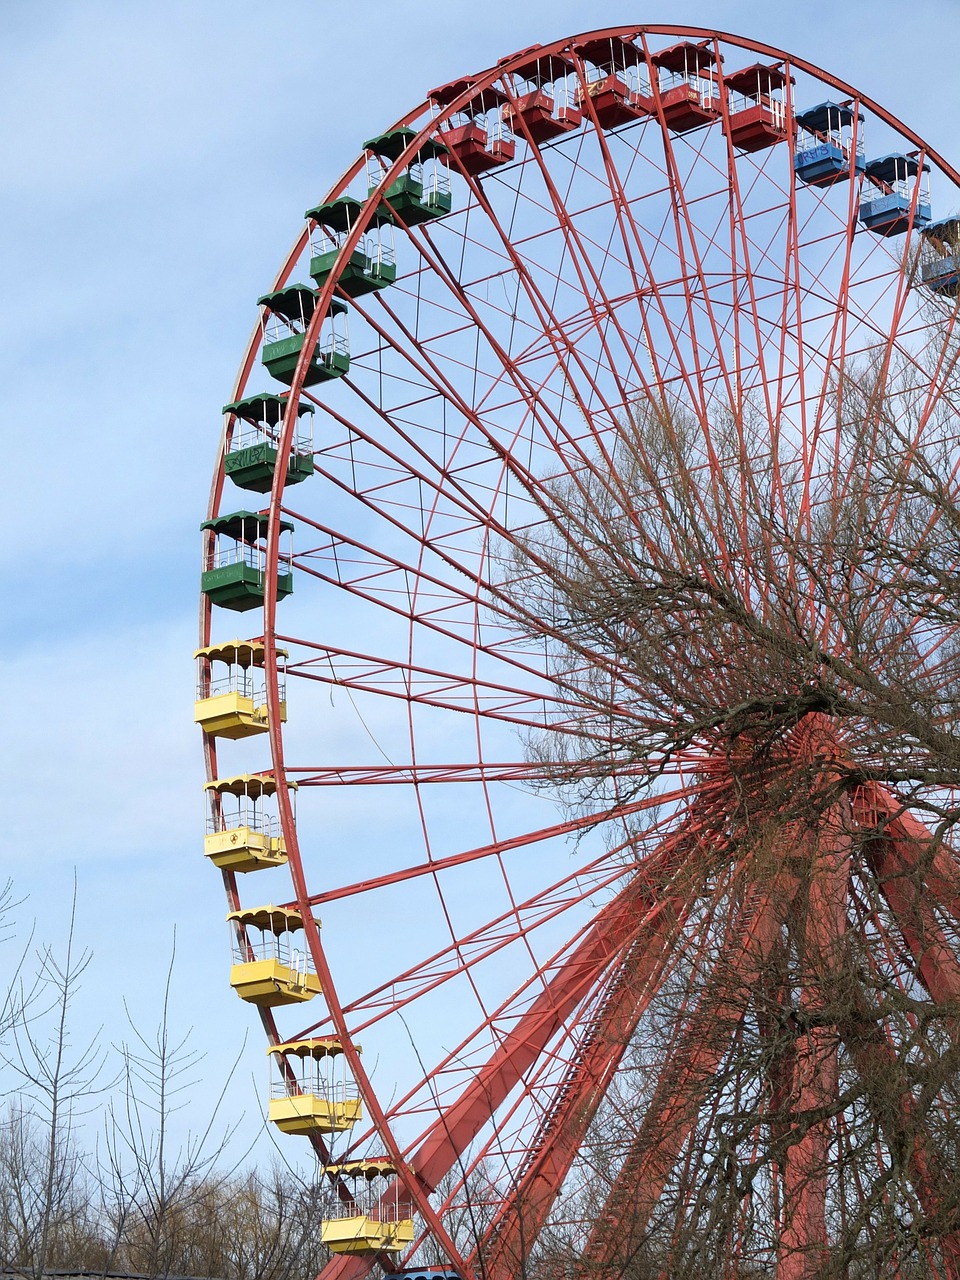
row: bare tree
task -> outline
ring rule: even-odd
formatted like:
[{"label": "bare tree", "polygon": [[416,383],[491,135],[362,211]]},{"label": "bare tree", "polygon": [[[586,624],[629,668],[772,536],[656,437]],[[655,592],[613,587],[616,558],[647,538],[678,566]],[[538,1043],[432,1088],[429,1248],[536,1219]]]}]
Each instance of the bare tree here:
[{"label": "bare tree", "polygon": [[293,1174],[288,1167],[275,1163],[266,1175],[250,1172],[226,1185],[221,1217],[235,1225],[229,1233],[222,1274],[237,1280],[287,1280],[316,1274],[328,1259],[327,1251],[320,1243],[320,1225],[324,1214],[323,1197],[316,1186]]},{"label": "bare tree", "polygon": [[38,1276],[50,1265],[51,1258],[62,1253],[63,1242],[85,1217],[85,1201],[82,1193],[83,1163],[77,1144],[77,1125],[110,1085],[103,1077],[107,1057],[98,1030],[75,1046],[71,1021],[72,1007],[91,959],[89,950],[77,951],[75,935],[77,898],[75,884],[69,923],[62,955],[51,945],[43,945],[37,955],[37,970],[32,982],[20,981],[11,1031],[11,1047],[4,1060],[18,1081],[18,1100],[8,1113],[4,1154],[15,1189],[8,1186],[8,1203],[15,1206],[14,1246],[17,1256],[9,1260]]},{"label": "bare tree", "polygon": [[929,796],[960,778],[960,615],[956,412],[947,396],[933,406],[908,394],[918,375],[915,363],[861,367],[838,376],[831,392],[835,411],[834,454],[807,459],[751,407],[704,422],[681,404],[652,401],[637,405],[623,424],[613,454],[613,469],[585,466],[543,486],[547,518],[521,541],[505,565],[503,590],[524,628],[546,639],[553,673],[579,710],[532,748],[548,760],[570,759],[580,779],[617,775],[617,788],[644,786],[690,749],[725,749],[742,737],[770,742],[805,716],[818,711],[841,720],[861,771]]},{"label": "bare tree", "polygon": [[[960,1265],[957,1080],[960,1006],[960,861],[949,840],[960,811],[960,433],[956,343],[947,335],[936,351],[843,369],[828,390],[831,428],[813,443],[750,406],[705,416],[667,398],[639,403],[619,425],[610,460],[589,460],[540,485],[542,517],[501,560],[499,601],[525,639],[538,638],[561,694],[552,723],[527,744],[546,781],[587,813],[659,788],[678,835],[667,856],[657,852],[663,833],[634,823],[635,840],[624,859],[654,892],[678,897],[687,921],[658,1001],[637,1021],[626,1058],[528,1266],[627,1277],[761,1275],[786,1257],[795,1275],[954,1275]],[[934,834],[904,817],[926,815]]]},{"label": "bare tree", "polygon": [[110,1207],[115,1239],[127,1267],[150,1276],[165,1276],[178,1271],[178,1261],[197,1239],[187,1227],[197,1204],[217,1202],[220,1186],[228,1183],[234,1169],[219,1167],[229,1145],[229,1127],[218,1130],[219,1113],[233,1072],[223,1082],[220,1094],[197,1129],[190,1127],[182,1137],[176,1134],[178,1117],[189,1105],[201,1057],[190,1045],[190,1031],[178,1035],[172,1030],[171,989],[175,957],[175,944],[166,978],[159,1024],[153,1036],[143,1033],[127,1011],[133,1039],[119,1048],[122,1065],[122,1096],[120,1104],[111,1103],[106,1116],[104,1196]]}]

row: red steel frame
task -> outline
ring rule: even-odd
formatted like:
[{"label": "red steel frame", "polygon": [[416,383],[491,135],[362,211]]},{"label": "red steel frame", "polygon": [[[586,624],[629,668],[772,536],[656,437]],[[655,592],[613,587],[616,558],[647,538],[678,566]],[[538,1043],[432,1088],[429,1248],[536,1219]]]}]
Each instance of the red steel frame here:
[{"label": "red steel frame", "polygon": [[[916,314],[907,274],[854,251],[856,184],[839,184],[830,223],[824,193],[798,190],[728,144],[723,169],[708,134],[730,126],[719,55],[736,51],[783,65],[792,112],[791,73],[845,98],[896,133],[960,190],[960,176],[902,123],[838,79],[777,49],[716,31],[664,26],[600,32],[542,47],[541,56],[564,56],[584,90],[589,70],[578,49],[588,39],[624,36],[639,48],[641,69],[666,41],[706,41],[718,57],[721,121],[677,140],[664,122],[654,78],[654,114],[633,157],[599,126],[591,97],[583,92],[586,143],[563,168],[519,126],[539,195],[522,206],[563,245],[552,272],[503,214],[497,175],[479,180],[451,166],[471,213],[458,224],[459,246],[488,260],[489,274],[461,283],[456,236],[402,228],[412,284],[451,318],[424,336],[387,291],[357,311],[368,342],[401,360],[411,387],[441,401],[466,424],[449,457],[384,404],[370,375],[350,373],[355,416],[311,393],[323,423],[384,469],[382,480],[352,483],[335,448],[318,447],[318,471],[330,494],[344,493],[377,519],[380,542],[289,507],[283,489],[308,357],[337,287],[335,274],[322,288],[289,397],[270,502],[263,632],[267,658],[270,751],[293,888],[327,1013],[316,1026],[340,1035],[370,1122],[358,1141],[374,1141],[397,1165],[401,1202],[465,1279],[515,1276],[554,1210],[645,1015],[679,965],[708,976],[709,963],[690,928],[715,927],[735,890],[741,906],[724,920],[725,972],[738,974],[732,990],[704,992],[680,1013],[669,1054],[582,1253],[592,1267],[620,1268],[637,1246],[678,1162],[691,1158],[710,1079],[722,1062],[786,929],[793,947],[818,958],[797,1000],[801,1030],[771,1076],[766,1110],[788,1153],[770,1191],[779,1212],[776,1273],[787,1280],[817,1275],[827,1253],[840,1052],[869,1080],[883,1072],[900,1105],[902,1132],[886,1112],[884,1136],[891,1148],[909,1131],[911,1181],[925,1212],[939,1213],[950,1195],[887,1034],[817,1024],[850,929],[858,927],[853,840],[870,837],[868,867],[888,912],[884,930],[910,962],[908,973],[940,1008],[960,998],[960,960],[942,914],[960,923],[960,863],[890,789],[863,782],[823,814],[817,836],[784,837],[783,861],[805,867],[804,911],[796,918],[799,878],[785,871],[766,889],[715,830],[730,798],[729,779],[693,745],[672,763],[676,782],[647,800],[635,798],[643,766],[620,770],[621,796],[585,815],[504,837],[495,832],[491,787],[552,776],[535,761],[486,758],[480,728],[493,723],[581,738],[577,684],[559,679],[536,646],[485,640],[485,630],[508,624],[548,643],[551,632],[527,601],[511,598],[488,568],[491,545],[537,520],[561,538],[577,535],[577,497],[590,503],[598,489],[627,511],[633,496],[617,469],[618,412],[638,398],[674,393],[697,414],[704,439],[703,522],[722,504],[741,513],[741,547],[714,530],[723,573],[743,576],[752,479],[745,439],[733,478],[710,434],[711,386],[742,413],[747,369],[772,434],[789,418],[799,437],[810,522],[829,423],[829,384],[806,385],[819,366],[805,355],[808,330],[827,370],[854,354],[871,305],[884,307],[889,325],[882,366],[905,352]],[[309,884],[286,785],[292,780],[323,786],[395,784],[411,792],[422,817],[424,859],[335,889]],[[342,998],[311,910],[359,894],[366,903],[412,879],[432,881],[450,928],[450,944],[362,997]],[[412,758],[403,764],[287,766],[279,706],[276,649],[297,648],[292,675],[407,706]],[[487,1050],[470,1034],[397,1102],[384,1106],[352,1042],[357,1033],[457,976],[468,980],[482,1011]],[[383,656],[367,637],[356,649],[278,631],[277,582],[281,513],[315,544],[297,557],[298,578],[407,620],[412,644]],[[602,823],[620,831],[611,851],[522,900],[513,893],[505,858]],[[448,856],[434,855],[421,788],[467,782],[484,791],[492,838]],[[344,262],[365,234],[373,207],[428,137],[487,85],[516,100],[512,69],[531,59],[527,50],[478,75],[435,117],[424,103],[398,121],[417,130],[342,245]],[[509,906],[469,935],[457,934],[440,879],[457,868],[488,862],[501,868]],[[484,1159],[515,1130],[511,1183],[500,1189],[478,1240],[455,1240],[447,1211]],[[576,417],[555,408],[533,357],[517,359],[490,317],[491,289],[516,280],[515,302],[562,376]],[[477,727],[476,758],[424,764],[416,749],[414,707],[471,717]],[[524,946],[531,971],[491,1010],[473,977],[481,959]],[[643,161],[669,194],[670,213],[657,234],[641,221],[630,167]],[[533,935],[600,893],[591,917],[544,960]],[[461,355],[442,354],[472,332],[493,376],[488,391],[464,391]],[[487,449],[494,500],[453,460],[466,439]],[[461,667],[413,657],[414,628],[468,657]],[[331,1280],[352,1280],[391,1258],[335,1257],[323,1272]],[[940,1273],[960,1277],[960,1236],[948,1230],[940,1240]],[[711,182],[726,190],[726,223],[700,224]],[[245,353],[232,398],[253,390],[259,326]],[[511,437],[498,425],[494,391],[526,409]],[[552,449],[570,487],[559,492],[533,457],[534,427],[539,459]],[[390,473],[421,493],[421,515],[389,496]],[[292,281],[309,239],[303,230],[271,287]],[[497,496],[516,490],[524,496],[524,522],[508,524]],[[609,655],[570,640],[577,662],[604,672]],[[722,251],[734,305],[721,302],[710,271]],[[680,305],[656,284],[669,249]],[[207,516],[224,507],[221,450]],[[559,299],[572,290],[581,298],[580,319],[565,319]],[[791,748],[797,768],[809,765],[809,741],[799,732]],[[362,155],[329,194],[333,199],[363,174]],[[780,298],[781,343],[771,340],[769,298]],[[597,193],[595,213],[571,197],[580,182]],[[241,907],[237,876],[223,875],[230,910]],[[201,606],[201,645],[211,642],[212,609]],[[216,743],[204,739],[208,778],[217,776]],[[610,276],[628,281],[628,306],[608,289]],[[283,1041],[273,1014],[262,1012],[268,1042]],[[918,436],[934,411],[932,386],[919,416]],[[609,213],[609,244],[598,246],[593,231]],[[471,559],[458,539],[469,532],[483,549]]]}]

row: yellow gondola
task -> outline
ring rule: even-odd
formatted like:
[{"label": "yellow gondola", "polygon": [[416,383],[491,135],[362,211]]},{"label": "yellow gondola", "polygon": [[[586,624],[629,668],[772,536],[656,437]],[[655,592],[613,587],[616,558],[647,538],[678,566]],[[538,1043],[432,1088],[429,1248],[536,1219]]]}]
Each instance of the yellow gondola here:
[{"label": "yellow gondola", "polygon": [[362,1105],[355,1083],[347,1079],[342,1067],[344,1050],[340,1040],[333,1038],[315,1038],[273,1045],[267,1051],[280,1076],[272,1082],[268,1119],[284,1133],[307,1135],[313,1133],[333,1134],[349,1131],[362,1117]]},{"label": "yellow gondola", "polygon": [[[213,736],[236,739],[267,732],[268,722],[264,673],[265,647],[263,641],[235,639],[227,642],[198,649],[194,655],[198,665],[198,675],[194,719],[205,732]],[[286,721],[284,666],[287,655],[286,650],[277,650],[277,663],[280,674],[280,697],[279,720]],[[216,662],[226,668],[225,674],[214,674],[213,666]]]},{"label": "yellow gondola", "polygon": [[[233,926],[233,962],[230,979],[231,985],[241,998],[262,1007],[273,1007],[310,1000],[321,991],[319,976],[308,968],[307,950],[291,947],[290,934],[303,930],[303,922],[299,911],[270,906],[228,913],[227,919]],[[251,938],[251,931],[258,933],[258,938]]]},{"label": "yellow gondola", "polygon": [[[321,1224],[321,1242],[335,1254],[369,1255],[384,1252],[400,1252],[414,1240],[414,1222],[411,1217],[401,1216],[400,1187],[394,1164],[385,1158],[344,1162],[326,1166],[325,1172],[331,1180],[345,1178],[354,1182],[354,1202],[343,1206],[343,1215],[324,1219]],[[380,1178],[393,1178],[391,1197],[389,1188],[382,1194],[373,1190],[372,1183]]]},{"label": "yellow gondola", "polygon": [[[211,804],[204,841],[204,854],[219,868],[239,872],[247,872],[285,864],[287,860],[286,848],[277,815],[267,812],[263,802],[276,794],[276,781],[271,773],[238,775],[209,782],[204,787]],[[287,784],[293,791],[298,786],[294,781]]]}]

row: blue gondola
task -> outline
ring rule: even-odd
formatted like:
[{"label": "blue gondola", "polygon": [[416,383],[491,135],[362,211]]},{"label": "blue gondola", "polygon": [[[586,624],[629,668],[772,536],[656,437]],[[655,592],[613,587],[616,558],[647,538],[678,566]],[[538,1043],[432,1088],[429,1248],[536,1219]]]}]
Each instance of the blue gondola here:
[{"label": "blue gondola", "polygon": [[408,1268],[392,1273],[391,1280],[461,1280],[460,1273],[447,1266],[440,1266],[429,1265],[420,1267]]},{"label": "blue gondola", "polygon": [[855,150],[853,144],[853,128],[855,119],[862,124],[864,118],[862,114],[856,115],[850,106],[827,101],[796,114],[795,119],[798,129],[794,166],[797,175],[806,185],[827,186],[850,175],[852,157],[854,173],[861,174],[865,166],[861,129],[858,133]]},{"label": "blue gondola", "polygon": [[929,165],[921,164],[915,157],[897,153],[892,153],[870,161],[866,167],[866,178],[858,214],[860,222],[871,231],[884,236],[893,236],[906,232],[912,225],[920,230],[931,222],[930,196],[925,184],[924,175],[929,172]]}]

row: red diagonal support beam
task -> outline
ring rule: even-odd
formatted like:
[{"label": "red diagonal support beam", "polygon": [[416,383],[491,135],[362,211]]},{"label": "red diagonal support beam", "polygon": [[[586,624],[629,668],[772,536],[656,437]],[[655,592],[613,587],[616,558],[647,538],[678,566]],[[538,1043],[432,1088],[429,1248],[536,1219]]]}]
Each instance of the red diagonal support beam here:
[{"label": "red diagonal support beam", "polygon": [[[831,1113],[836,1104],[839,1081],[837,1056],[838,1034],[835,1026],[815,1023],[833,990],[833,980],[844,968],[851,851],[851,806],[846,796],[822,817],[811,853],[809,886],[802,935],[798,945],[801,973],[826,975],[830,986],[826,991],[823,976],[811,982],[800,993],[800,1012],[804,1020],[815,1024],[796,1039],[793,1070],[793,1105],[801,1129],[799,1140],[788,1135],[783,1180],[784,1210],[776,1276],[780,1280],[810,1280],[819,1275],[827,1257],[827,1195]],[[810,1124],[810,1118],[820,1113],[822,1119]]]},{"label": "red diagonal support beam", "polygon": [[421,1181],[432,1190],[535,1062],[579,1005],[596,989],[606,971],[637,935],[644,922],[654,923],[662,914],[673,914],[674,904],[666,901],[653,908],[646,898],[646,886],[633,881],[601,912],[600,917],[526,1011],[461,1096],[435,1124],[409,1162]]},{"label": "red diagonal support beam", "polygon": [[[960,966],[953,948],[936,917],[937,899],[931,891],[922,863],[926,851],[915,838],[906,839],[888,835],[870,844],[869,859],[882,893],[892,912],[915,965],[917,975],[934,1001],[941,1005],[960,1007]],[[953,1028],[955,1039],[958,1034],[958,1026],[954,1021]],[[933,842],[928,833],[927,850]]]},{"label": "red diagonal support beam", "polygon": [[953,850],[934,838],[928,827],[914,816],[894,794],[873,783],[857,789],[860,824],[864,826],[880,826],[896,843],[899,855],[911,872],[920,875],[926,888],[956,920],[960,923],[960,868]]},{"label": "red diagonal support beam", "polygon": [[662,1072],[656,1092],[631,1143],[629,1151],[583,1252],[583,1276],[621,1275],[645,1237],[647,1225],[682,1148],[691,1133],[711,1081],[739,1025],[753,990],[777,945],[779,929],[796,887],[796,880],[781,875],[771,888],[742,909],[738,928],[733,932],[723,964],[715,970],[697,1007],[688,1020]]},{"label": "red diagonal support beam", "polygon": [[[541,1128],[540,1141],[527,1165],[515,1179],[509,1196],[471,1259],[488,1280],[512,1280],[521,1273],[532,1244],[538,1236],[641,1017],[658,988],[664,968],[670,961],[669,940],[681,924],[675,910],[664,910],[651,935],[636,941],[610,984],[606,999],[594,1019],[575,1061],[559,1085],[553,1107]],[[476,1254],[484,1260],[481,1268]]]}]

